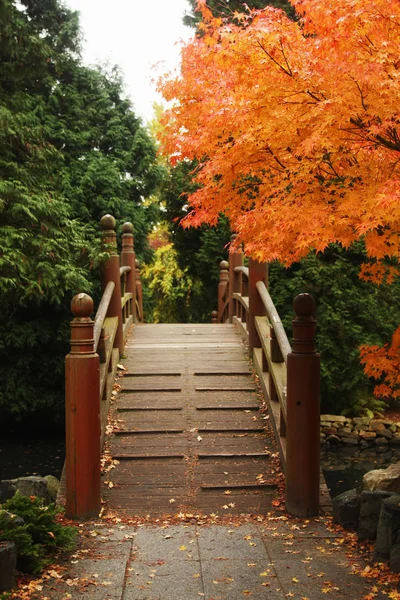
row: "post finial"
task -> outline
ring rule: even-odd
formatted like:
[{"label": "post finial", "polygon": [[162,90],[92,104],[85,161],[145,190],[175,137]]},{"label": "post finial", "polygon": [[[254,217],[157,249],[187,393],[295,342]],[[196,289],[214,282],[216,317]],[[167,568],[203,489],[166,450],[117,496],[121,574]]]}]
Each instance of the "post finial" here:
[{"label": "post finial", "polygon": [[115,218],[111,215],[110,214],[106,214],[101,218],[100,223],[101,227],[104,231],[109,230],[115,231],[116,229],[116,222]]},{"label": "post finial", "polygon": [[125,222],[122,226],[122,233],[125,234],[133,234],[134,230],[133,224],[130,222]]},{"label": "post finial", "polygon": [[72,298],[70,307],[72,313],[75,318],[89,318],[94,310],[94,303],[92,299],[88,294],[84,293],[79,293]]},{"label": "post finial", "polygon": [[229,267],[229,263],[226,261],[224,260],[220,262],[220,270],[227,270]]},{"label": "post finial", "polygon": [[316,308],[316,304],[314,298],[310,294],[306,293],[302,293],[297,295],[294,299],[293,304],[293,308],[295,313],[297,317],[311,317],[315,316]]}]

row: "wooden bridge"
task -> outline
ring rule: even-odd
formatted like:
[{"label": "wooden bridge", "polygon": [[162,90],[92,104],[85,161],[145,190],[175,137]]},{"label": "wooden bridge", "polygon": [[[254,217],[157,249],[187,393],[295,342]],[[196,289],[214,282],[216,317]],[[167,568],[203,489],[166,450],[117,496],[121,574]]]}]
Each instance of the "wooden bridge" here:
[{"label": "wooden bridge", "polygon": [[[102,495],[111,509],[131,516],[145,514],[157,515],[195,510],[209,514],[264,513],[270,508],[277,486],[276,463],[280,457],[285,473],[287,510],[297,516],[313,516],[330,501],[327,491],[320,483],[319,448],[319,359],[315,347],[315,305],[310,295],[302,294],[295,299],[294,339],[292,350],[269,294],[267,265],[249,259],[247,268],[241,251],[231,253],[229,263],[222,261],[217,308],[211,324],[175,324],[149,325],[143,323],[141,283],[133,246],[133,227],[128,223],[123,226],[121,258],[117,253],[115,221],[110,215],[102,218],[103,244],[109,255],[101,274],[103,296],[95,318],[91,319],[93,301],[85,294],[79,294],[72,300],[71,351],[66,360],[66,513],[74,517],[96,516],[100,511]],[[117,382],[121,388],[109,411],[110,397],[116,394],[114,383],[120,357],[124,354],[125,376]],[[106,430],[113,433],[107,437],[103,477],[100,468]],[[258,381],[254,379],[248,355],[253,358]],[[133,331],[124,348],[124,339],[134,323]],[[274,436],[279,452],[275,453]],[[268,403],[269,417],[264,409]]]}]

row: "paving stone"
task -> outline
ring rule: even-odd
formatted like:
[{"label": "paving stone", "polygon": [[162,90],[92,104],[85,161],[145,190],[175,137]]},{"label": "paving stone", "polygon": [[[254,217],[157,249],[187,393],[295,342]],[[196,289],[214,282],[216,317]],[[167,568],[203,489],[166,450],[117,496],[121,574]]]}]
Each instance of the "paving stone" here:
[{"label": "paving stone", "polygon": [[199,556],[195,526],[174,526],[165,528],[151,528],[147,527],[139,528],[135,540],[135,545],[138,549],[136,555],[138,561],[149,563],[155,563],[160,560],[168,559],[168,562],[174,561],[184,561],[199,560]]},{"label": "paving stone", "polygon": [[204,589],[207,599],[212,598],[212,600],[231,600],[244,598],[248,596],[256,600],[261,600],[267,598],[273,600],[277,600],[283,598],[283,591],[277,578],[273,576],[267,575],[267,565],[265,560],[259,559],[252,562],[231,559],[227,561],[218,561],[208,560],[202,561],[202,572],[204,584]]},{"label": "paving stone", "polygon": [[137,560],[132,561],[130,567],[129,576],[127,579],[123,600],[197,600],[200,598],[199,593],[203,593],[203,586],[201,576],[201,569],[200,562],[196,560],[187,561],[183,560],[170,559],[166,554],[164,564],[144,562]]},{"label": "paving stone", "polygon": [[243,561],[253,562],[257,559],[265,559],[266,555],[264,545],[258,529],[255,525],[248,524],[237,527],[213,526],[209,528],[198,528],[198,541],[201,560],[216,560],[220,557],[231,559],[236,559],[239,555]]}]

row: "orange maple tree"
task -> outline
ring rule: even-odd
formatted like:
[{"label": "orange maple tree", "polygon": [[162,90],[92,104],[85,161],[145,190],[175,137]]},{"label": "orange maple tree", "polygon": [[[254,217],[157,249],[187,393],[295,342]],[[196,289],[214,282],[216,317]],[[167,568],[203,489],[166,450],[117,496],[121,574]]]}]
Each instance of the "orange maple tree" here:
[{"label": "orange maple tree", "polygon": [[[356,239],[363,238],[371,261],[363,269],[362,276],[378,283],[398,276],[400,217],[400,1],[394,0],[290,0],[299,16],[299,21],[292,21],[281,11],[271,8],[235,15],[237,24],[214,18],[203,0],[198,1],[203,13],[202,34],[183,47],[181,71],[178,77],[167,76],[160,81],[160,88],[166,100],[173,101],[164,118],[162,148],[173,160],[196,159],[199,163],[194,177],[201,187],[188,198],[192,208],[183,225],[215,224],[220,213],[226,214],[238,236],[237,243],[243,242],[246,254],[262,261],[278,260],[287,265],[305,256],[311,249],[322,251],[329,243],[339,242],[346,248]],[[363,350],[363,360],[369,365],[377,364],[377,350]]]}]

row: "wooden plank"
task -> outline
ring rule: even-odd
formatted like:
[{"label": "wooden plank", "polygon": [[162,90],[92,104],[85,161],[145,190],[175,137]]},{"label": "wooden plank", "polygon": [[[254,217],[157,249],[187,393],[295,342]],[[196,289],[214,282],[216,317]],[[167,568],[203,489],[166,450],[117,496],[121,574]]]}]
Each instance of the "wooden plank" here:
[{"label": "wooden plank", "polygon": [[[123,365],[130,370],[120,382],[124,390],[113,407],[116,429],[109,443],[111,456],[118,462],[108,476],[115,486],[110,489],[105,486],[104,495],[110,507],[126,515],[139,514],[157,515],[199,509],[206,512],[218,512],[222,514],[254,513],[269,510],[275,493],[273,473],[260,482],[259,475],[270,471],[270,454],[276,453],[276,448],[265,436],[265,426],[241,340],[233,326],[197,325],[136,325],[135,338],[127,347],[128,358]],[[225,496],[224,491],[231,488],[233,495]],[[226,508],[227,502],[235,506]]]}]

